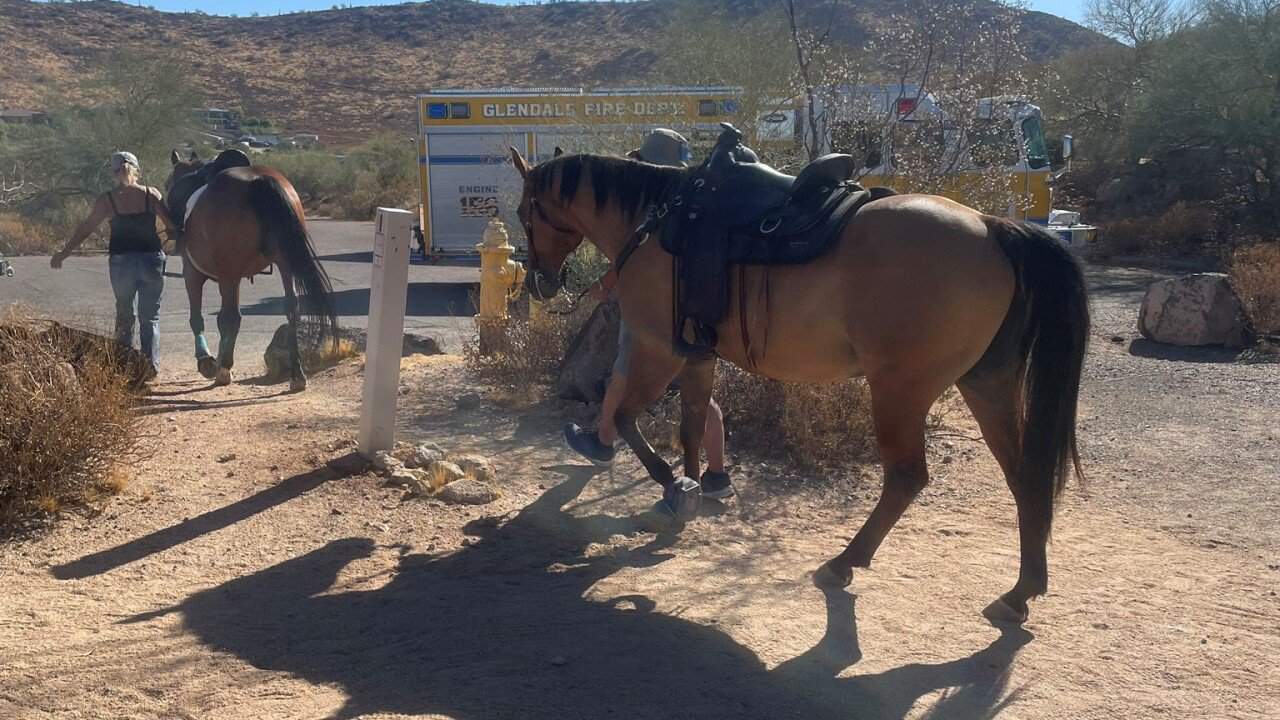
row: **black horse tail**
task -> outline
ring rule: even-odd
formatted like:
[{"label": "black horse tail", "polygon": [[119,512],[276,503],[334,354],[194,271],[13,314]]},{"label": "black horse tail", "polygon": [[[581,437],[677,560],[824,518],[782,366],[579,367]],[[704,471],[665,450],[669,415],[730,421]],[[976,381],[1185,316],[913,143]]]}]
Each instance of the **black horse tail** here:
[{"label": "black horse tail", "polygon": [[336,345],[338,338],[337,314],[333,302],[331,281],[318,260],[302,217],[295,211],[288,191],[275,177],[260,175],[254,179],[249,195],[250,202],[264,231],[264,254],[275,257],[286,266],[281,270],[291,275],[299,296],[301,313],[327,336]]},{"label": "black horse tail", "polygon": [[1083,480],[1076,437],[1076,421],[1079,390],[1090,325],[1087,288],[1080,262],[1053,234],[1032,224],[994,218],[989,221],[992,234],[1013,265],[1017,283],[1011,314],[1021,320],[1021,333],[1017,338],[1017,360],[1021,369],[1022,403],[1020,423],[1021,453],[1015,477],[1047,533],[1052,524],[1055,501],[1065,487],[1072,470]]}]

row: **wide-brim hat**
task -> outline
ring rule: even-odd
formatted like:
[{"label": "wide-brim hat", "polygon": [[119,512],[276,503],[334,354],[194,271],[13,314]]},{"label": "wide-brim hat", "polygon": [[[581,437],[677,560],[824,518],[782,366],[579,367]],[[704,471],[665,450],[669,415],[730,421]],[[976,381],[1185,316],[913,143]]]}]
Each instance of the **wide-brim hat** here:
[{"label": "wide-brim hat", "polygon": [[687,140],[676,131],[664,128],[659,128],[650,132],[640,147],[627,153],[628,157],[653,164],[677,167],[686,167],[692,158],[690,147]]}]

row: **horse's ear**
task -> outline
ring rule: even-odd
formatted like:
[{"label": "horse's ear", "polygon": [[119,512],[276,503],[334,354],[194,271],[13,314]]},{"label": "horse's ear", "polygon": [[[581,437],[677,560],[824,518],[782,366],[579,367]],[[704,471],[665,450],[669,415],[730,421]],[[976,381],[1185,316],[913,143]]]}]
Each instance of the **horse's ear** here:
[{"label": "horse's ear", "polygon": [[199,159],[197,152],[193,149],[190,153],[190,158],[188,159],[192,162],[198,161]]},{"label": "horse's ear", "polygon": [[175,166],[179,164],[181,161],[180,157],[176,149],[171,151],[171,157],[170,155],[171,164]]},{"label": "horse's ear", "polygon": [[559,146],[555,146],[553,154],[553,157],[559,157],[564,154],[564,150]]},{"label": "horse's ear", "polygon": [[527,179],[530,168],[527,162],[516,148],[509,146],[512,162],[515,167],[522,176]]}]

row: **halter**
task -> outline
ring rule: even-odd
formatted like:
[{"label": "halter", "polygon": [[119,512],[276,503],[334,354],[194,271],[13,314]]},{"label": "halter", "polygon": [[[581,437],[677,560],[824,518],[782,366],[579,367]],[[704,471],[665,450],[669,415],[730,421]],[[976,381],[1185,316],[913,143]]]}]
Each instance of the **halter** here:
[{"label": "halter", "polygon": [[[561,234],[568,234],[576,232],[574,229],[561,226],[552,221],[542,207],[536,197],[530,197],[530,206],[542,222]],[[524,221],[524,226],[528,240],[528,246],[529,258],[536,274],[541,275],[540,264],[538,259],[533,229],[533,221]],[[543,300],[537,280],[534,280],[534,289],[538,292],[539,300]]]}]

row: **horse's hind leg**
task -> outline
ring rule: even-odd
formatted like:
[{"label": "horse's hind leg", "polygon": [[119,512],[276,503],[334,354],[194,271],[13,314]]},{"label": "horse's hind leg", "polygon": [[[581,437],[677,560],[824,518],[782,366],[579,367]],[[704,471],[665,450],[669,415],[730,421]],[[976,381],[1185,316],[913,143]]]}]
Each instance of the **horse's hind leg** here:
[{"label": "horse's hind leg", "polygon": [[884,472],[884,478],[881,496],[860,530],[842,553],[819,568],[813,581],[822,588],[842,588],[852,583],[852,569],[869,567],[877,549],[920,491],[927,485],[929,479],[925,453],[925,426],[928,410],[945,387],[934,392],[921,390],[929,385],[912,378],[870,379],[874,425]]},{"label": "horse's hind leg", "polygon": [[218,281],[222,304],[217,320],[219,332],[218,370],[215,380],[215,385],[226,385],[231,383],[231,371],[234,364],[234,351],[241,323],[241,314],[239,308],[239,279]]},{"label": "horse's hind leg", "polygon": [[1013,589],[989,605],[982,613],[993,622],[1024,622],[1028,615],[1028,600],[1047,591],[1047,555],[1048,528],[1040,518],[1047,516],[1041,502],[1034,494],[1023,491],[1017,476],[1020,452],[1019,423],[1021,400],[1020,371],[1014,362],[1005,367],[978,366],[956,384],[983,432],[984,439],[1000,466],[1017,505],[1021,556],[1019,577]]},{"label": "horse's hind leg", "polygon": [[190,261],[184,258],[183,275],[189,302],[189,323],[194,336],[195,356],[199,373],[207,379],[214,379],[217,371],[217,364],[210,351],[204,335],[205,325],[202,313],[202,296],[204,284],[207,278],[196,269]]},{"label": "horse's hind leg", "polygon": [[288,333],[288,344],[290,368],[290,390],[299,391],[306,389],[307,379],[302,364],[298,340],[298,329],[300,320],[299,305],[292,274],[279,265],[280,272],[286,298],[286,316],[289,328]]}]

